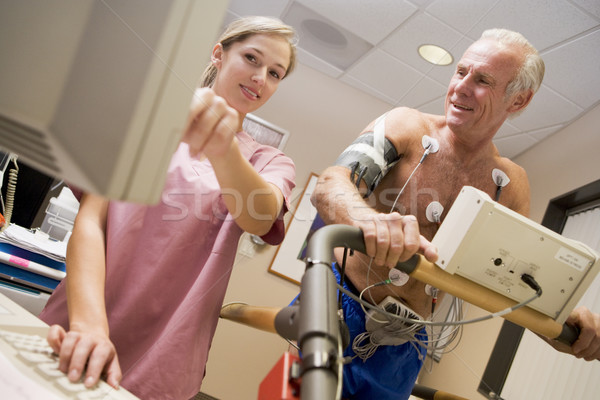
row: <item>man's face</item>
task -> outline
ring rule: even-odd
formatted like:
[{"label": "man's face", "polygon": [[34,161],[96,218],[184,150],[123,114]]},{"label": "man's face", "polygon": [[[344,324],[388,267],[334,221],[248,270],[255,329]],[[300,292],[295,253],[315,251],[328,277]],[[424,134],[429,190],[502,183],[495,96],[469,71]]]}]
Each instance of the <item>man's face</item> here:
[{"label": "man's face", "polygon": [[512,105],[514,97],[507,99],[505,95],[506,87],[515,76],[523,60],[523,56],[513,47],[506,47],[492,40],[479,40],[469,47],[459,62],[448,88],[445,105],[447,125],[456,133],[466,138],[481,139],[488,135],[493,136],[513,109]]}]

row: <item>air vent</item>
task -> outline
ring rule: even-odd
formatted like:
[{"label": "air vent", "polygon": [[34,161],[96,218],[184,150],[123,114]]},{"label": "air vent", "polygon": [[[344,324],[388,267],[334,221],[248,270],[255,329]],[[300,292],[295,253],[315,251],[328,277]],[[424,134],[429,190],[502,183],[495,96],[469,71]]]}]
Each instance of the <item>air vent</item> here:
[{"label": "air vent", "polygon": [[48,143],[46,135],[41,131],[26,125],[13,119],[0,115],[0,143],[9,143],[9,148],[4,149],[15,153],[34,163],[46,168],[49,172],[57,174],[61,171],[53,154],[52,148]]}]

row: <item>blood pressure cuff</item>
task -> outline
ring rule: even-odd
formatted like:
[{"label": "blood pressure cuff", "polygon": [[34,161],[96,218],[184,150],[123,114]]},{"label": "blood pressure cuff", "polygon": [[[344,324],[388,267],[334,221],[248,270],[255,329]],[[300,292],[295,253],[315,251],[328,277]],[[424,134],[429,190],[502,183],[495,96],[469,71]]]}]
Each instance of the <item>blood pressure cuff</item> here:
[{"label": "blood pressure cuff", "polygon": [[394,146],[385,136],[385,114],[376,121],[373,132],[367,132],[358,137],[337,159],[335,163],[336,166],[342,166],[350,169],[350,179],[358,188],[362,179],[366,185],[367,191],[364,197],[368,197],[386,174],[401,158],[398,154]]}]

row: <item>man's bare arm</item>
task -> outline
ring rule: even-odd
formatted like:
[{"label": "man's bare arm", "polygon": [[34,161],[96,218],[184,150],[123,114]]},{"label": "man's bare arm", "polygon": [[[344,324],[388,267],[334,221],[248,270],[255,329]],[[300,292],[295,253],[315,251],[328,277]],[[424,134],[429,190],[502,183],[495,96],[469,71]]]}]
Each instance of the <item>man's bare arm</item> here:
[{"label": "man's bare arm", "polygon": [[385,265],[392,269],[399,261],[406,261],[420,249],[431,262],[437,259],[437,251],[431,243],[419,234],[419,227],[416,218],[411,215],[403,216],[396,212],[388,214],[377,212],[362,196],[358,188],[350,179],[350,172],[346,167],[334,166],[326,169],[319,178],[311,199],[323,220],[328,224],[334,223],[351,225],[359,228],[363,231],[367,255],[374,257],[374,262],[378,265]]}]

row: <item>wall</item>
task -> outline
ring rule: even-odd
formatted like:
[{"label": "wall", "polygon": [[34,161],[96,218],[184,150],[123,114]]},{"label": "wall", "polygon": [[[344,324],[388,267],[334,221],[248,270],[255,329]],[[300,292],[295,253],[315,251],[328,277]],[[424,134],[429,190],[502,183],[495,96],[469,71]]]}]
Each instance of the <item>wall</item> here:
[{"label": "wall", "polygon": [[517,157],[515,161],[525,168],[528,173],[531,185],[531,219],[537,222],[541,222],[549,200],[600,178],[600,158],[598,154],[600,147],[600,105],[597,106],[571,125],[548,138],[537,146]]},{"label": "wall", "polygon": [[[540,223],[548,203],[553,198],[563,194],[600,178],[600,158],[597,153],[600,148],[600,104],[566,128],[556,133],[541,143],[518,156],[514,161],[525,168],[529,176],[531,187],[531,219]],[[440,363],[434,366],[432,373],[425,371],[421,373],[421,383],[442,390],[460,395],[470,399],[484,399],[482,395],[477,392],[477,388],[501,325],[502,320],[497,318],[492,321],[466,326],[464,330],[464,336],[459,346],[454,352],[444,355]],[[486,314],[482,310],[472,306],[466,318],[470,319]]]}]

